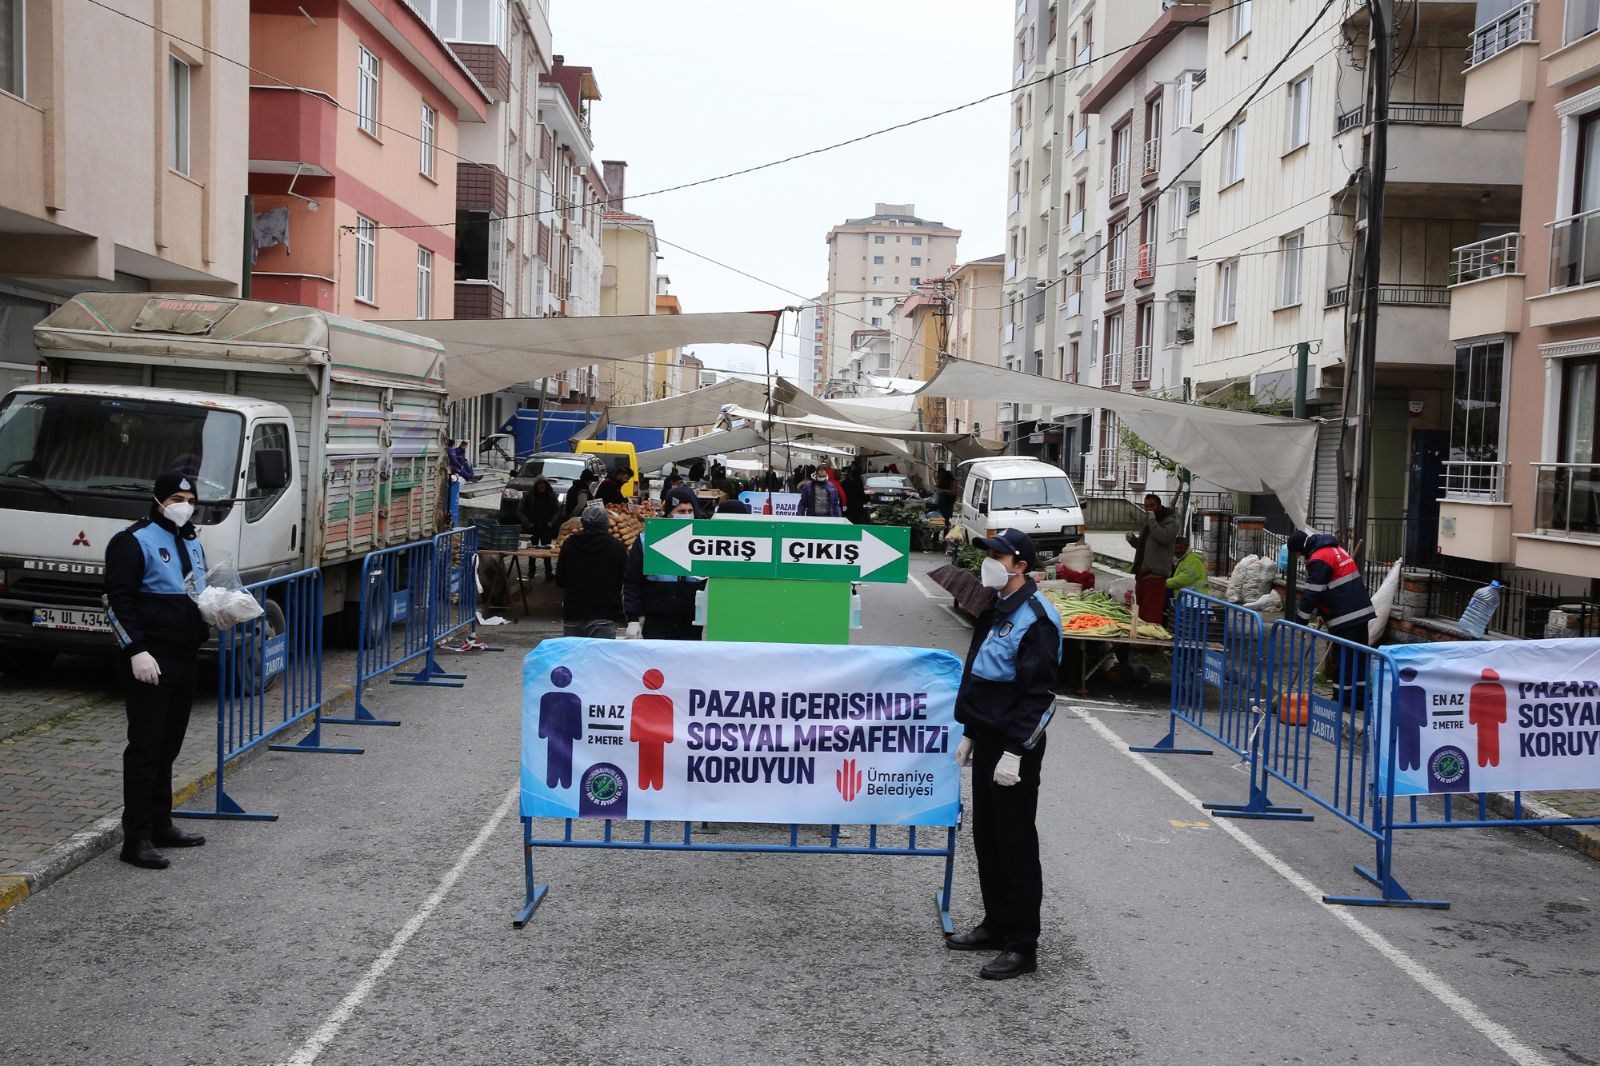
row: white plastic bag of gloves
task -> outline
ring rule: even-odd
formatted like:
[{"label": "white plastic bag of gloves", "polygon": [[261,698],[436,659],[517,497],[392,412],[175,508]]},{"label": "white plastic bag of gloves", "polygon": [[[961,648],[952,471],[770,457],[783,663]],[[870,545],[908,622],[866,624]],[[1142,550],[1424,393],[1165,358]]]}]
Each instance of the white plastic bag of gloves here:
[{"label": "white plastic bag of gloves", "polygon": [[186,590],[208,625],[220,630],[226,629],[261,616],[265,612],[253,595],[244,589],[238,571],[230,556],[223,556],[207,570],[204,576],[204,586],[197,589],[194,573],[190,573],[185,579]]}]

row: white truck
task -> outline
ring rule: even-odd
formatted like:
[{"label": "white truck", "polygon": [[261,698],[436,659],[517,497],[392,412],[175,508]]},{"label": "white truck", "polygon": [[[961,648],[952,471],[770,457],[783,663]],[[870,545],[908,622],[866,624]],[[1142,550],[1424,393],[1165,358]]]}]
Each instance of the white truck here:
[{"label": "white truck", "polygon": [[433,340],[300,306],[201,296],[141,293],[93,293],[75,297],[34,328],[44,383],[16,388],[0,402],[0,671],[19,676],[44,669],[59,652],[110,653],[115,649],[101,599],[105,548],[114,533],[151,511],[153,479],[161,471],[184,465],[197,473],[199,503],[195,517],[209,561],[231,555],[247,582],[321,567],[330,635],[354,636],[362,559],[370,551],[432,536],[446,526],[447,422],[443,346]]}]

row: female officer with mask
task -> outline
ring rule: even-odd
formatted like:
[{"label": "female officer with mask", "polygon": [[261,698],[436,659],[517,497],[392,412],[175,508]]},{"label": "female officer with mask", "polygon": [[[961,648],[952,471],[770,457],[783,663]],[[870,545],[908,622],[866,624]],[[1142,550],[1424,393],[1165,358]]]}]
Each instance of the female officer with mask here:
[{"label": "female officer with mask", "polygon": [[115,535],[106,548],[105,597],[113,630],[126,661],[123,672],[129,740],[124,753],[124,842],[120,859],[143,868],[164,869],[170,862],[156,849],[204,845],[205,837],[180,831],[172,822],[172,767],[183,743],[196,687],[198,649],[209,638],[209,628],[185,588],[185,578],[192,574],[197,589],[205,586],[206,560],[192,519],[196,500],[193,478],[181,470],[168,470],[154,480],[152,513]]}]

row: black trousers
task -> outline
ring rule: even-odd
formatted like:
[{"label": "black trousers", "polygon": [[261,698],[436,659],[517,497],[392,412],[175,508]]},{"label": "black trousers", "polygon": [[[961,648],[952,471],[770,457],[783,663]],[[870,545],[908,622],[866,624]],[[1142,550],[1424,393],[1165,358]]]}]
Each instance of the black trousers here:
[{"label": "black trousers", "polygon": [[973,812],[972,829],[985,914],[982,925],[1000,939],[1004,949],[1029,954],[1035,951],[1039,937],[1043,886],[1036,818],[1042,761],[1047,741],[1042,733],[1033,749],[1022,752],[1019,783],[1003,787],[992,781],[995,767],[1004,750],[1005,735],[984,729],[968,730],[974,744],[972,767]]},{"label": "black trousers", "polygon": [[[1367,657],[1341,646],[1334,646],[1329,655],[1326,670],[1337,700],[1343,707],[1359,709],[1365,705]],[[1332,636],[1364,646],[1368,645],[1368,618],[1328,628]]]},{"label": "black trousers", "polygon": [[172,826],[172,767],[183,745],[195,693],[198,670],[197,656],[154,652],[161,671],[158,685],[149,685],[134,679],[130,666],[124,661],[122,668],[128,726],[128,743],[123,756],[125,809],[122,820],[127,840],[150,840],[152,833],[164,831]]}]

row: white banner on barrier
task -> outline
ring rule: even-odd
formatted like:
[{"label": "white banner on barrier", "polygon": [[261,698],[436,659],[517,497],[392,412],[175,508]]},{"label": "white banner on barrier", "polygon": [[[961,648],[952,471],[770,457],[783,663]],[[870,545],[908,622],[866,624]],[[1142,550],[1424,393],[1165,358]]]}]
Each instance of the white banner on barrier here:
[{"label": "white banner on barrier", "polygon": [[[1399,675],[1397,695],[1380,693],[1381,714],[1395,713],[1397,728],[1395,795],[1600,788],[1600,639],[1561,639],[1536,641],[1450,642],[1385,647]],[[1379,783],[1387,781],[1387,753],[1380,744]]]},{"label": "white banner on barrier", "polygon": [[521,771],[521,811],[524,816],[816,824],[954,825],[959,805],[960,777],[953,756],[962,731],[952,718],[962,662],[948,652],[915,648],[700,642],[558,639],[545,640],[525,658]]}]

